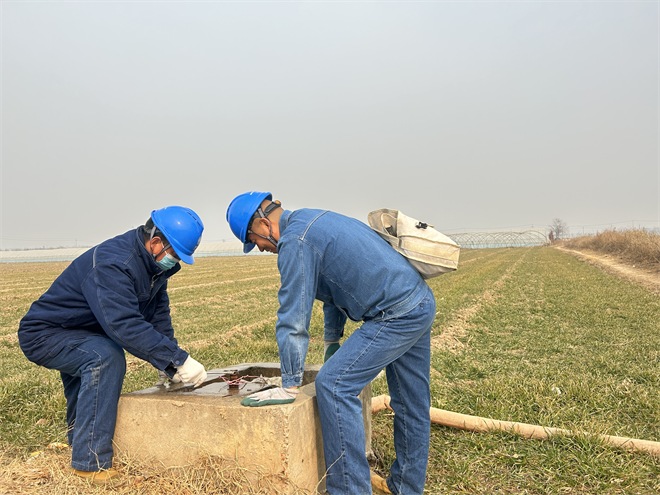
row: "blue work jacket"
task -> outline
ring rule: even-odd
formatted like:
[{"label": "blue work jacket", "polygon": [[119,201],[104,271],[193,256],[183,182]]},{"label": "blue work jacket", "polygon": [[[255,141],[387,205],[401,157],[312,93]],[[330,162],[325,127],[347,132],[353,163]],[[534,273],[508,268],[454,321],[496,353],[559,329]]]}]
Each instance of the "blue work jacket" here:
[{"label": "blue work jacket", "polygon": [[176,367],[183,364],[189,354],[178,346],[171,323],[167,290],[167,279],[180,270],[179,264],[164,273],[144,246],[143,231],[141,227],[108,240],[89,250],[72,262],[34,304],[20,322],[18,335],[21,348],[28,359],[38,364],[45,364],[71,341],[88,336],[90,332],[107,336],[133,355],[151,363],[154,367],[172,376]]},{"label": "blue work jacket", "polygon": [[309,209],[292,211],[284,210],[279,220],[280,236],[278,244],[278,267],[281,277],[281,287],[278,294],[280,306],[277,314],[276,333],[280,356],[283,387],[301,386],[309,339],[308,332],[314,300],[318,299],[324,303],[324,340],[338,340],[342,336],[347,317],[354,321],[395,319],[410,311],[422,300],[428,287],[426,283],[409,262],[367,225],[355,219],[328,211]]}]

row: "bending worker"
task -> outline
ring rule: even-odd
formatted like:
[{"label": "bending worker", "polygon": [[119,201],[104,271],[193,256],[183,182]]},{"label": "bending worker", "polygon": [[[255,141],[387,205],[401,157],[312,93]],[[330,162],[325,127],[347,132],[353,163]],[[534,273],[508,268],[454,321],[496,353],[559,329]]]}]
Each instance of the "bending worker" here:
[{"label": "bending worker", "polygon": [[[293,402],[301,384],[309,338],[308,332],[314,299],[322,300],[324,315],[325,362],[315,380],[327,473],[326,488],[331,495],[351,495],[372,494],[369,467],[365,454],[365,437],[359,393],[385,366],[394,417],[394,442],[396,455],[387,484],[394,495],[421,495],[424,489],[429,447],[430,425],[429,409],[430,333],[435,314],[435,300],[432,291],[410,263],[364,223],[329,211],[307,209],[284,211],[268,192],[251,192],[237,196],[228,207],[227,219],[234,234],[243,242],[246,254],[256,246],[262,251],[277,253],[281,283],[276,334],[281,362],[282,388],[259,392],[243,400],[243,405],[258,406]],[[363,322],[343,344],[339,345],[347,318]]]},{"label": "bending worker", "polygon": [[126,369],[124,350],[152,364],[159,372],[159,385],[168,380],[198,384],[206,379],[206,372],[203,366],[177,345],[170,317],[167,283],[169,278],[180,270],[179,260],[191,265],[194,261],[192,256],[200,241],[203,229],[201,219],[190,209],[176,205],[153,211],[145,225],[99,244],[74,260],[31,307],[20,323],[18,334],[21,348],[28,359],[37,364],[60,372],[67,404],[68,442],[72,449],[71,465],[75,474],[101,484],[120,475],[112,466],[113,449],[112,445],[119,399]]}]

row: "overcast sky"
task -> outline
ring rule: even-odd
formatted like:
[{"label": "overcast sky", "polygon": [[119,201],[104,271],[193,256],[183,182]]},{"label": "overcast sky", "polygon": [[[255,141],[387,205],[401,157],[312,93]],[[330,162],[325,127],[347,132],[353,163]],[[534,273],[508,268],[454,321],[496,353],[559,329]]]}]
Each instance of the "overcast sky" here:
[{"label": "overcast sky", "polygon": [[519,227],[546,227],[558,216],[574,229],[636,226],[659,227],[658,104],[658,2],[134,2],[2,2],[2,11],[2,239],[1,248],[92,245],[144,223],[153,209],[179,204],[196,210],[205,223],[204,242],[233,238],[224,217],[231,198],[247,190],[270,190],[286,209],[310,207],[334,210],[364,220],[371,209],[394,208],[448,232]]}]

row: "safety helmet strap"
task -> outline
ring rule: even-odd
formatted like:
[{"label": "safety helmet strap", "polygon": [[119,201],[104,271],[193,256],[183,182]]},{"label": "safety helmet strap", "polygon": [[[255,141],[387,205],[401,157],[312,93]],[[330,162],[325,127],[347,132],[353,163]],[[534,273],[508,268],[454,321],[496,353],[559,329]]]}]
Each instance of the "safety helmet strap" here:
[{"label": "safety helmet strap", "polygon": [[274,200],[264,209],[259,205],[248,226],[247,230],[246,239],[248,234],[253,234],[257,236],[267,240],[277,247],[278,241],[273,238],[272,233],[272,224],[269,219],[269,236],[263,236],[252,231],[251,226],[256,218],[262,218],[267,219],[267,216],[274,210],[282,206],[280,200]]},{"label": "safety helmet strap", "polygon": [[[168,249],[171,245],[168,241],[166,245],[166,243],[163,243],[161,238],[161,243],[163,247],[161,251],[157,254],[151,253],[152,258],[153,257],[154,261],[156,261],[157,257]],[[155,230],[158,228],[154,225],[152,229],[151,229],[149,241],[150,245],[155,233]]]}]

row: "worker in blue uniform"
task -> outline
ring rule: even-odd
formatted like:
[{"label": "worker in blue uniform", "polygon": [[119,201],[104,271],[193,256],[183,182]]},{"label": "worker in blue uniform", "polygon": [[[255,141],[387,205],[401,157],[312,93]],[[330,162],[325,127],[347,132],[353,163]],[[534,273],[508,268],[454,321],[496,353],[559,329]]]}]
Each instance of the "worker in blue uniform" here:
[{"label": "worker in blue uniform", "polygon": [[[257,246],[260,250],[278,254],[278,267],[281,277],[276,335],[281,363],[282,387],[257,393],[243,400],[241,404],[254,407],[294,402],[301,384],[309,339],[309,327],[314,300],[322,300],[324,315],[325,362],[315,380],[327,473],[326,486],[330,495],[359,495],[372,493],[369,468],[365,453],[365,437],[359,393],[385,367],[394,417],[394,441],[396,456],[386,485],[395,495],[421,495],[424,488],[429,449],[430,421],[429,413],[430,333],[435,314],[435,298],[430,288],[410,263],[364,223],[333,212],[313,209],[285,210],[267,192],[251,192],[237,196],[228,207],[227,219],[233,232],[244,244],[244,253]],[[347,318],[363,322],[340,347]]]},{"label": "worker in blue uniform", "polygon": [[106,483],[120,475],[112,466],[113,449],[112,445],[118,405],[126,368],[124,350],[152,364],[159,372],[159,385],[167,381],[200,384],[206,379],[205,367],[178,346],[171,322],[167,289],[167,280],[181,269],[179,262],[193,264],[193,253],[199,244],[204,226],[198,215],[190,209],[178,206],[170,206],[152,212],[146,224],[95,246],[73,261],[38,300],[34,302],[20,323],[18,335],[21,348],[28,359],[37,364],[60,372],[67,404],[68,441],[73,450],[71,464],[74,473],[98,484]]}]

